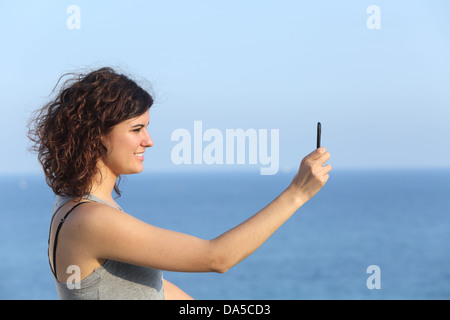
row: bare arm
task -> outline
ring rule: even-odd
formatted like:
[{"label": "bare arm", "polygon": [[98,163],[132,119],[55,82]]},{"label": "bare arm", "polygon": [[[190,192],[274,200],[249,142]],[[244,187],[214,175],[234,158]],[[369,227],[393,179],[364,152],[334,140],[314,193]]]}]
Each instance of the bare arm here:
[{"label": "bare arm", "polygon": [[164,293],[164,299],[167,300],[193,300],[193,298],[178,287],[165,279],[163,279]]},{"label": "bare arm", "polygon": [[303,159],[298,172],[287,189],[263,209],[241,224],[212,240],[205,240],[185,234],[156,227],[145,223],[129,215],[99,204],[89,204],[84,207],[90,206],[88,214],[78,214],[76,219],[78,227],[77,238],[78,243],[83,242],[85,253],[94,258],[111,259],[144,266],[165,270],[187,272],[224,272],[244,259],[265,242],[292,214],[321,189],[328,179],[328,173],[331,169],[331,165],[323,165],[331,157],[324,147],[314,151]]},{"label": "bare arm", "polygon": [[219,272],[224,272],[244,259],[253,252],[261,245],[283,224],[306,202],[315,194],[316,194],[329,178],[328,173],[331,169],[330,165],[322,166],[330,157],[329,153],[323,148],[316,150],[303,160],[301,168],[289,187],[267,206],[256,214],[241,224],[211,241],[215,251],[223,260],[218,264],[224,268]]}]

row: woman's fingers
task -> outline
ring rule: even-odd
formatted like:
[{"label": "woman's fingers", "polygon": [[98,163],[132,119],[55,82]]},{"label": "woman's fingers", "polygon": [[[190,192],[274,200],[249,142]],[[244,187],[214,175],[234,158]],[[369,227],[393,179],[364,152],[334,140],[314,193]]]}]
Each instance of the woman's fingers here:
[{"label": "woman's fingers", "polygon": [[323,147],[322,147],[315,150],[308,155],[302,160],[302,164],[313,167],[316,166],[322,166],[325,162],[329,160],[331,156],[329,152]]},{"label": "woman's fingers", "polygon": [[299,170],[296,176],[295,176],[291,185],[297,189],[299,193],[302,193],[309,198],[319,191],[325,184],[329,177],[328,173],[332,170],[331,165],[328,164],[324,165],[331,157],[330,153],[323,147],[322,147],[315,150],[302,159]]}]

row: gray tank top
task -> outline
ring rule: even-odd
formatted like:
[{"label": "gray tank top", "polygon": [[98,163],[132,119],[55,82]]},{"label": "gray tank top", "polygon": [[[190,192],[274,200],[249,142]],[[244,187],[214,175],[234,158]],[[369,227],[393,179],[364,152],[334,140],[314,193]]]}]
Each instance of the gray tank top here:
[{"label": "gray tank top", "polygon": [[[107,260],[104,264],[95,270],[88,276],[79,282],[73,284],[69,276],[68,283],[59,282],[52,268],[58,296],[62,300],[157,300],[164,299],[163,274],[161,270],[158,270],[111,260]],[[73,198],[57,196],[52,214],[54,215],[58,209]],[[89,195],[84,198],[89,200],[108,204],[93,195]],[[59,235],[57,231],[55,238]],[[58,241],[56,238],[54,244]]]}]

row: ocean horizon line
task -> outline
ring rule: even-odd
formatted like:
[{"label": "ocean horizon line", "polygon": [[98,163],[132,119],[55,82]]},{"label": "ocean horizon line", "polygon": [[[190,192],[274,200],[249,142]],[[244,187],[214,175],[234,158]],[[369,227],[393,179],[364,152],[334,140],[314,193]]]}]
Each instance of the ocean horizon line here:
[{"label": "ocean horizon line", "polygon": [[[140,176],[158,174],[222,174],[220,173],[231,174],[235,173],[238,174],[255,174],[259,175],[259,168],[252,167],[230,168],[232,167],[218,168],[214,168],[206,166],[190,166],[190,168],[162,169],[145,169],[141,173],[123,176]],[[400,172],[413,171],[450,171],[450,166],[414,166],[396,167],[398,166],[386,167],[377,166],[369,167],[350,167],[352,166],[338,167],[334,166],[330,174],[338,172],[346,172],[353,171],[358,172],[365,171],[369,172],[374,171],[378,172],[383,171],[389,172],[396,171]],[[17,171],[10,172],[4,171],[0,171],[0,177],[27,176],[45,176],[41,171],[25,171],[21,172]],[[295,169],[280,169],[275,175],[260,175],[263,176],[272,176],[290,174],[294,174],[299,170]]]}]

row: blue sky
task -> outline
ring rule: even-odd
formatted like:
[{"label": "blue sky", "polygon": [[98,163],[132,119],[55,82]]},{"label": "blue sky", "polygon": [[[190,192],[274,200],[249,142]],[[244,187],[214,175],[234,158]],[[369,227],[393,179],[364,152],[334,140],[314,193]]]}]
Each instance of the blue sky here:
[{"label": "blue sky", "polygon": [[[146,171],[165,170],[224,169],[224,165],[174,165],[171,160],[171,151],[175,144],[170,136],[178,127],[193,131],[194,121],[202,121],[204,130],[213,128],[225,133],[226,129],[278,129],[280,172],[296,169],[301,158],[315,148],[315,126],[319,120],[323,125],[322,141],[332,155],[330,162],[334,168],[450,168],[450,26],[448,1],[348,1],[212,1],[0,1],[1,63],[0,86],[0,173],[27,173],[40,171],[35,155],[27,152],[26,124],[31,112],[45,103],[59,76],[68,71],[109,66],[147,81],[156,97],[156,104],[152,107],[149,131],[156,145],[147,153]],[[371,4],[379,7],[381,29],[369,29],[366,23],[371,15],[365,11]],[[71,15],[66,9],[75,4],[80,10],[80,29],[69,29],[66,24]]]}]

